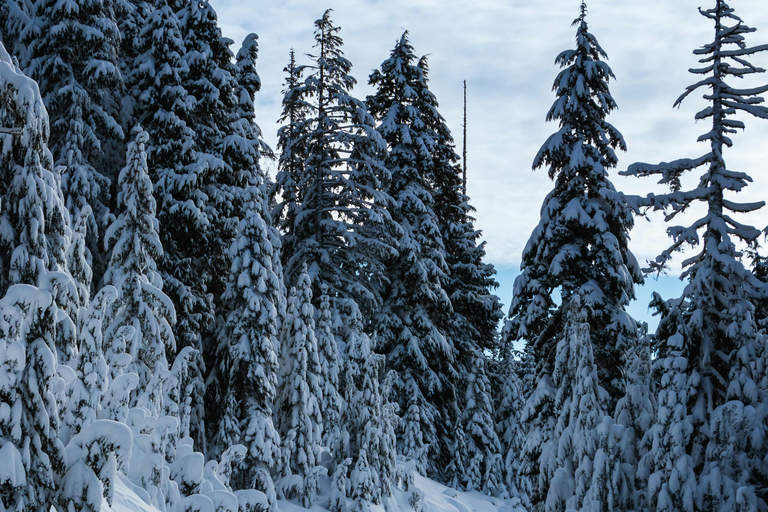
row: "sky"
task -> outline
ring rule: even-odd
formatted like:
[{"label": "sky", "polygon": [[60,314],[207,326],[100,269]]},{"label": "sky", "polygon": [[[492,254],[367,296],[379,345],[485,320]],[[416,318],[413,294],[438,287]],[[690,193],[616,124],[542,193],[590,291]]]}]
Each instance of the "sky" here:
[{"label": "sky", "polygon": [[[533,171],[530,166],[541,145],[558,127],[544,118],[555,98],[551,85],[559,70],[553,60],[562,51],[574,47],[575,28],[570,25],[579,12],[580,0],[328,0],[322,5],[313,0],[260,1],[209,0],[217,12],[225,36],[234,40],[234,52],[248,33],[258,33],[260,49],[257,65],[263,88],[256,98],[257,119],[269,144],[274,148],[289,49],[295,48],[299,63],[308,62],[304,55],[312,51],[314,23],[326,8],[333,8],[332,19],[341,29],[345,54],[353,65],[352,75],[359,81],[353,93],[362,99],[373,91],[367,84],[369,74],[385,60],[405,29],[418,55],[429,55],[431,89],[436,95],[461,154],[464,79],[468,85],[468,193],[476,210],[476,226],[483,231],[488,261],[496,265],[500,286],[496,292],[508,306],[524,245],[538,221],[542,201],[552,187],[545,169]],[[693,50],[713,40],[713,24],[698,13],[698,7],[711,8],[715,0],[645,0],[641,1],[589,0],[587,23],[607,55],[616,79],[609,86],[619,108],[607,118],[623,134],[629,150],[619,154],[619,167],[610,174],[616,188],[632,195],[664,191],[653,179],[623,178],[617,173],[637,161],[653,163],[703,155],[708,148],[696,138],[707,130],[705,122],[695,123],[694,114],[706,105],[700,94],[690,96],[679,109],[671,107],[680,94],[697,79],[687,70],[698,65]],[[724,154],[729,168],[749,173],[755,182],[733,200],[764,201],[768,187],[768,121],[743,116],[747,129],[733,137],[735,146]],[[630,248],[641,263],[656,256],[669,243],[661,215],[637,219]],[[730,4],[745,23],[759,30],[746,38],[750,46],[768,43],[768,11],[763,0],[732,0]],[[630,309],[633,315],[654,325],[645,308],[653,288],[666,297],[677,296],[683,288],[675,276],[680,266],[672,267],[669,277],[650,282],[638,292],[638,301]],[[768,207],[743,219],[762,229],[768,224]],[[768,83],[768,73],[744,79],[744,87]],[[753,63],[768,68],[768,51],[751,58]]]}]

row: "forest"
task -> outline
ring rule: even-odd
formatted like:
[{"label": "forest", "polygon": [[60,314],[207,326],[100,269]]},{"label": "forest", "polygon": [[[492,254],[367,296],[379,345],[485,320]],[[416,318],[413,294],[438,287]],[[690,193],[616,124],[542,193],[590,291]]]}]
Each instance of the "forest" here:
[{"label": "forest", "polygon": [[[314,24],[314,46],[290,51],[285,67],[277,146],[266,144],[254,104],[261,87],[256,33],[233,48],[208,0],[0,0],[0,512],[109,512],[126,488],[146,512],[273,512],[318,507],[334,512],[443,511],[419,485],[427,480],[488,501],[496,511],[768,512],[768,465],[768,229],[739,220],[765,204],[737,202],[753,177],[726,165],[725,150],[736,150],[746,120],[768,120],[767,85],[738,88],[738,79],[762,72],[768,44],[751,46],[749,27],[725,0],[711,0],[698,11],[713,26],[712,40],[693,50],[700,64],[674,105],[700,94],[708,105],[696,114],[704,154],[619,169],[617,152],[627,148],[623,136],[606,118],[618,107],[608,88],[614,77],[603,49],[589,29],[587,3],[574,4],[574,46],[557,55],[553,105],[545,116],[557,130],[543,142],[531,165],[553,182],[525,248],[508,310],[494,293],[498,284],[475,218],[457,145],[429,85],[429,59],[416,53],[406,30],[367,79],[374,93],[358,99],[340,31],[329,8]],[[683,293],[676,297],[653,296],[651,307],[660,321],[655,332],[626,312],[637,287],[682,255]],[[662,213],[669,246],[644,268],[628,248],[634,222],[654,211]],[[666,191],[633,196],[616,189],[610,174],[638,177]]]}]

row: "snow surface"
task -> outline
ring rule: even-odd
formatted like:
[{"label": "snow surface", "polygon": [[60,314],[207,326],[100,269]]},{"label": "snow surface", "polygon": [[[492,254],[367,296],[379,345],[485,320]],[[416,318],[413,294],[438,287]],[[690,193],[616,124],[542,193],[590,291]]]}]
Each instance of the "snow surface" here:
[{"label": "snow surface", "polygon": [[[424,497],[421,506],[421,512],[511,512],[517,509],[513,501],[494,498],[475,491],[469,492],[458,491],[417,475],[414,480],[415,488],[421,491]],[[160,512],[157,508],[147,503],[139,494],[147,494],[131,483],[125,476],[120,473],[116,481],[113,505],[110,507],[105,499],[102,505],[102,512]],[[306,510],[295,501],[279,500],[278,505],[278,512],[302,512],[311,511],[315,512],[327,510],[328,495],[321,495],[317,504]],[[386,512],[407,511],[415,510],[409,503],[412,492],[395,489],[394,494],[390,499]],[[385,512],[385,505],[371,505],[371,512]],[[327,491],[328,486],[320,486]],[[347,502],[351,505],[351,500]]]}]

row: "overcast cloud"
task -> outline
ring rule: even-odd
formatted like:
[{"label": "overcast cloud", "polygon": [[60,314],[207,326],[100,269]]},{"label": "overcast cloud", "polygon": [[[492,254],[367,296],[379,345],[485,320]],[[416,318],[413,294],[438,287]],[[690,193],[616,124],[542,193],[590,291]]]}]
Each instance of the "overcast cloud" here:
[{"label": "overcast cloud", "polygon": [[[544,170],[533,172],[530,165],[540,146],[557,127],[544,118],[555,97],[550,87],[559,69],[553,63],[558,53],[573,46],[575,31],[570,25],[578,13],[579,0],[329,0],[323,5],[308,0],[272,1],[212,0],[226,36],[235,40],[234,52],[246,34],[255,31],[260,37],[259,71],[264,85],[257,98],[258,120],[270,145],[275,145],[284,73],[290,47],[302,60],[313,44],[313,23],[327,6],[334,9],[332,19],[340,27],[346,55],[354,65],[353,74],[358,80],[357,97],[364,98],[370,91],[366,77],[384,60],[405,28],[418,55],[429,54],[431,85],[461,151],[462,80],[468,80],[468,113],[469,194],[477,212],[477,226],[484,232],[489,260],[503,273],[518,267],[523,248],[538,219],[541,203],[551,186]],[[686,70],[698,64],[692,50],[712,40],[712,24],[696,11],[699,6],[709,7],[713,0],[649,0],[637,1],[595,0],[588,2],[590,28],[608,55],[616,78],[610,89],[620,108],[608,118],[624,135],[629,151],[620,155],[619,170],[636,161],[657,162],[702,155],[707,147],[695,140],[707,127],[692,118],[704,104],[700,96],[690,97],[679,110],[671,108],[674,101],[695,78]],[[734,136],[735,147],[725,155],[730,168],[748,172],[755,181],[738,200],[764,200],[768,189],[768,122],[745,117],[746,131]],[[650,223],[638,218],[631,248],[641,262],[656,255],[667,243],[664,223],[656,216]],[[759,29],[746,41],[751,45],[768,43],[768,11],[764,0],[732,0],[731,5],[746,24]],[[616,187],[625,192],[643,194],[657,189],[651,181],[612,176]],[[768,222],[768,208],[748,219],[762,229]],[[754,63],[768,68],[768,51],[753,58]],[[767,73],[745,81],[744,85],[768,82]]]}]

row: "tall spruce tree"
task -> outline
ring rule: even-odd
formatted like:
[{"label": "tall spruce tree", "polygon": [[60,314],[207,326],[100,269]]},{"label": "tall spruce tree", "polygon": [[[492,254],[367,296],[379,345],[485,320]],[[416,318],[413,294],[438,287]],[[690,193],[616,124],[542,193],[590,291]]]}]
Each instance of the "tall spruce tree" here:
[{"label": "tall spruce tree", "polygon": [[136,37],[137,52],[129,82],[136,102],[134,115],[151,136],[147,151],[150,176],[154,184],[158,218],[163,227],[161,233],[164,255],[157,263],[165,286],[164,290],[174,304],[178,320],[173,329],[178,351],[189,346],[197,351],[191,370],[196,382],[194,389],[196,407],[193,417],[193,437],[203,450],[204,430],[202,414],[204,365],[200,356],[203,352],[202,337],[207,326],[213,324],[214,305],[208,290],[209,280],[218,272],[210,272],[210,254],[220,254],[226,250],[226,244],[211,248],[211,202],[208,188],[212,165],[220,160],[201,149],[198,132],[206,126],[196,116],[196,98],[190,89],[191,70],[184,33],[185,23],[178,16],[183,13],[173,1],[161,0],[149,11]]},{"label": "tall spruce tree", "polygon": [[297,288],[292,288],[280,338],[281,352],[280,381],[277,410],[278,427],[282,443],[283,472],[285,476],[297,475],[303,479],[303,487],[297,490],[300,502],[307,508],[314,503],[317,493],[317,483],[314,477],[318,467],[321,449],[323,420],[320,410],[320,403],[323,394],[320,384],[318,349],[315,334],[314,308],[312,302],[311,281],[305,269],[300,276]]},{"label": "tall spruce tree", "polygon": [[37,285],[45,272],[67,270],[66,258],[70,243],[69,217],[59,183],[60,178],[47,145],[49,134],[48,116],[36,83],[21,73],[3,47],[0,53],[1,79],[3,88],[1,125],[13,133],[0,134],[4,142],[0,151],[0,166],[2,177],[0,184],[1,210],[0,247],[2,247],[0,282],[0,293],[4,294],[10,284],[19,283]]},{"label": "tall spruce tree", "polygon": [[577,293],[571,296],[562,337],[558,344],[553,376],[553,382],[556,387],[555,406],[557,417],[554,435],[555,445],[550,447],[549,459],[540,468],[552,480],[547,492],[545,509],[549,512],[563,512],[568,509],[580,510],[592,482],[592,469],[597,448],[597,427],[604,415],[599,399],[601,392],[598,383],[596,366],[593,357],[590,327],[588,323],[588,309],[583,305],[581,295]]},{"label": "tall spruce tree", "polygon": [[119,290],[119,296],[113,305],[107,335],[112,338],[124,326],[133,326],[132,337],[128,342],[128,352],[132,358],[129,370],[139,375],[138,392],[145,390],[157,372],[168,367],[168,360],[175,352],[175,342],[171,328],[175,320],[175,311],[171,302],[163,290],[163,282],[157,268],[157,262],[163,255],[152,185],[148,173],[146,148],[149,142],[149,135],[139,127],[133,129],[132,140],[128,146],[127,164],[118,177],[119,190],[117,198],[122,207],[116,219],[107,230],[105,244],[110,254],[110,260],[104,278],[105,284],[110,284]]},{"label": "tall spruce tree", "polygon": [[286,74],[282,101],[283,109],[278,122],[283,125],[278,129],[279,170],[277,180],[281,195],[277,208],[273,215],[285,233],[283,246],[286,254],[291,254],[296,240],[295,234],[297,215],[303,202],[303,188],[307,188],[304,179],[309,138],[308,134],[309,124],[304,121],[310,116],[312,106],[302,87],[304,68],[296,64],[295,53],[291,48],[287,65],[283,70]]},{"label": "tall spruce tree", "polygon": [[[456,401],[454,348],[439,327],[446,324],[452,310],[450,301],[443,287],[447,279],[448,265],[433,194],[436,177],[434,151],[438,141],[435,101],[428,89],[425,66],[418,63],[405,33],[380,69],[372,73],[369,81],[376,89],[376,93],[367,99],[368,108],[379,123],[377,129],[389,147],[386,165],[392,175],[389,192],[395,202],[391,210],[393,219],[400,227],[399,252],[387,260],[387,273],[390,281],[383,306],[377,318],[378,340],[376,350],[387,356],[387,368],[395,370],[397,375],[391,391],[404,416],[405,435],[400,445],[400,453],[419,462],[419,470],[431,475],[441,474],[450,461],[451,442],[444,442],[452,425],[445,420],[446,412]],[[428,446],[429,453],[422,453],[422,443]]]},{"label": "tall spruce tree", "polygon": [[[674,352],[687,360],[687,366],[677,369],[691,386],[686,399],[684,421],[690,422],[694,432],[687,447],[699,486],[695,498],[695,509],[737,510],[741,507],[766,507],[766,493],[747,498],[765,485],[765,466],[757,462],[765,457],[767,446],[761,440],[765,434],[763,406],[756,399],[758,352],[766,341],[755,317],[756,307],[768,292],[768,288],[745,264],[745,247],[756,246],[760,230],[739,221],[734,214],[753,212],[764,206],[764,202],[740,203],[728,198],[729,194],[742,192],[752,179],[747,173],[729,169],[725,161],[725,151],[734,144],[730,136],[746,126],[735,115],[742,113],[768,120],[768,107],[761,104],[768,85],[749,88],[734,87],[728,83],[766,70],[749,63],[749,58],[768,49],[768,45],[749,47],[744,38],[756,30],[743,23],[726,1],[716,0],[714,7],[698,11],[715,25],[714,40],[693,52],[703,66],[689,70],[698,78],[676,101],[677,106],[693,92],[701,90],[708,105],[696,114],[696,119],[711,122],[707,132],[698,138],[710,147],[703,156],[653,165],[638,163],[629,167],[625,174],[637,176],[658,176],[661,183],[670,187],[669,193],[638,198],[637,205],[665,210],[668,222],[695,205],[702,205],[704,214],[685,225],[674,225],[667,228],[673,243],[649,265],[649,271],[663,271],[674,255],[688,248],[698,248],[697,252],[684,260],[681,277],[686,283],[681,297],[657,302],[661,316],[654,349],[660,359],[666,359],[671,337],[675,337]],[[682,179],[690,171],[703,169],[697,185],[687,190]],[[748,437],[753,442],[746,444],[742,441]],[[688,503],[675,505],[687,509]]]},{"label": "tall spruce tree", "polygon": [[0,363],[7,373],[7,379],[3,379],[0,407],[7,411],[6,418],[0,425],[0,437],[3,443],[0,449],[6,477],[0,483],[0,501],[4,509],[16,512],[26,511],[47,512],[57,497],[57,484],[64,470],[66,461],[63,445],[57,435],[59,420],[54,388],[57,384],[57,361],[55,344],[57,307],[50,292],[27,285],[15,285],[10,288],[0,302],[0,309],[6,321],[0,333]]},{"label": "tall spruce tree", "polygon": [[[558,97],[547,115],[547,120],[560,122],[560,129],[548,138],[534,159],[533,169],[545,166],[556,185],[543,202],[540,220],[523,252],[520,276],[515,281],[514,294],[504,332],[505,341],[525,340],[527,349],[535,358],[539,388],[529,400],[528,417],[537,426],[529,432],[531,442],[527,442],[523,456],[528,459],[534,483],[531,501],[534,506],[543,500],[549,486],[548,478],[535,478],[546,454],[553,451],[544,445],[555,441],[538,429],[552,424],[546,416],[557,413],[546,405],[551,404],[547,385],[554,371],[558,342],[563,337],[567,309],[571,296],[578,293],[590,311],[589,320],[592,349],[598,370],[598,384],[608,395],[597,396],[605,410],[612,410],[623,391],[620,360],[637,342],[637,324],[624,310],[634,295],[634,284],[642,282],[640,269],[628,246],[628,233],[633,224],[632,212],[616,192],[608,176],[608,170],[617,164],[615,148],[626,148],[622,135],[604,119],[617,106],[608,89],[608,82],[614,75],[604,59],[606,55],[588,29],[586,5],[582,2],[580,16],[573,22],[577,29],[575,49],[563,51],[555,60],[563,68],[552,86]],[[560,293],[561,303],[555,301],[555,293]]]},{"label": "tall spruce tree", "polygon": [[[216,181],[209,186],[209,195],[216,204],[212,211],[213,245],[227,245],[224,251],[212,251],[209,264],[215,274],[229,276],[234,256],[232,245],[243,235],[239,231],[241,220],[251,215],[249,209],[255,209],[264,226],[273,261],[269,268],[277,275],[279,295],[274,305],[279,313],[282,296],[282,270],[279,264],[280,234],[272,223],[268,202],[268,190],[271,184],[262,168],[262,158],[272,155],[271,150],[262,140],[260,127],[255,123],[254,99],[261,82],[255,66],[258,50],[258,35],[249,33],[237,54],[237,83],[238,100],[236,109],[231,113],[231,126],[223,140],[221,150],[228,170],[217,175]],[[205,420],[208,425],[218,425],[226,408],[225,394],[227,387],[227,366],[220,364],[228,360],[228,342],[221,336],[226,322],[230,301],[225,300],[227,277],[223,280],[215,275],[208,286],[217,309],[217,330],[204,340],[204,350],[207,375],[205,389]],[[211,454],[226,449],[226,444],[211,447]],[[199,404],[195,412],[200,419],[203,414]],[[215,432],[210,432],[209,438],[218,436]]]},{"label": "tall spruce tree", "polygon": [[[63,166],[62,184],[66,205],[73,217],[88,213],[86,238],[87,260],[95,265],[97,283],[103,273],[104,265],[99,239],[109,219],[110,178],[116,176],[124,157],[124,134],[119,121],[120,99],[124,91],[123,78],[117,63],[120,40],[114,2],[110,0],[96,2],[88,0],[61,2],[46,0],[35,3],[35,36],[29,47],[31,58],[29,69],[31,76],[37,80],[50,116],[51,130],[50,145],[55,164]],[[81,302],[86,305],[89,297],[82,297]]]},{"label": "tall spruce tree", "polygon": [[258,204],[250,203],[245,208],[247,215],[240,223],[237,238],[230,247],[231,266],[227,287],[223,296],[224,309],[228,314],[220,343],[219,363],[216,380],[221,387],[222,413],[208,451],[217,456],[236,444],[243,444],[247,450],[243,465],[231,481],[235,489],[258,489],[267,495],[271,510],[276,506],[274,485],[270,474],[279,462],[280,439],[272,421],[278,374],[277,340],[278,308],[282,291],[279,273],[274,267],[275,260],[268,225],[260,215],[261,209]]},{"label": "tall spruce tree", "polygon": [[[57,373],[57,330],[67,312],[58,309],[54,295],[58,282],[72,280],[65,272],[65,257],[68,241],[66,236],[68,217],[47,145],[48,119],[37,85],[20,70],[0,43],[0,87],[2,91],[0,125],[14,132],[1,135],[0,166],[3,170],[2,207],[2,226],[3,259],[0,310],[4,319],[0,330],[0,364],[4,376],[0,385],[0,409],[5,411],[0,426],[0,456],[5,472],[0,487],[0,506],[8,510],[46,512],[56,500],[56,485],[64,470],[65,460],[64,448],[58,437],[59,422],[56,388],[63,388]],[[35,286],[44,282],[48,274],[46,289]]]},{"label": "tall spruce tree", "polygon": [[[277,180],[283,199],[283,210],[288,212],[282,224],[286,237],[286,249],[283,256],[286,282],[293,286],[296,282],[305,262],[315,289],[326,283],[333,297],[354,299],[362,312],[367,326],[382,303],[382,292],[387,281],[383,261],[394,254],[394,227],[388,211],[392,199],[384,192],[389,176],[382,162],[385,145],[373,126],[373,121],[362,102],[349,93],[357,81],[350,75],[352,65],[343,55],[340,28],[332,24],[329,9],[315,23],[315,53],[310,56],[313,64],[302,67],[304,80],[294,87],[299,75],[290,77],[285,109],[293,127],[281,139],[281,148],[306,147],[306,159],[302,167],[293,165],[295,157],[285,155]],[[297,142],[286,139],[294,136],[302,137]]]}]

